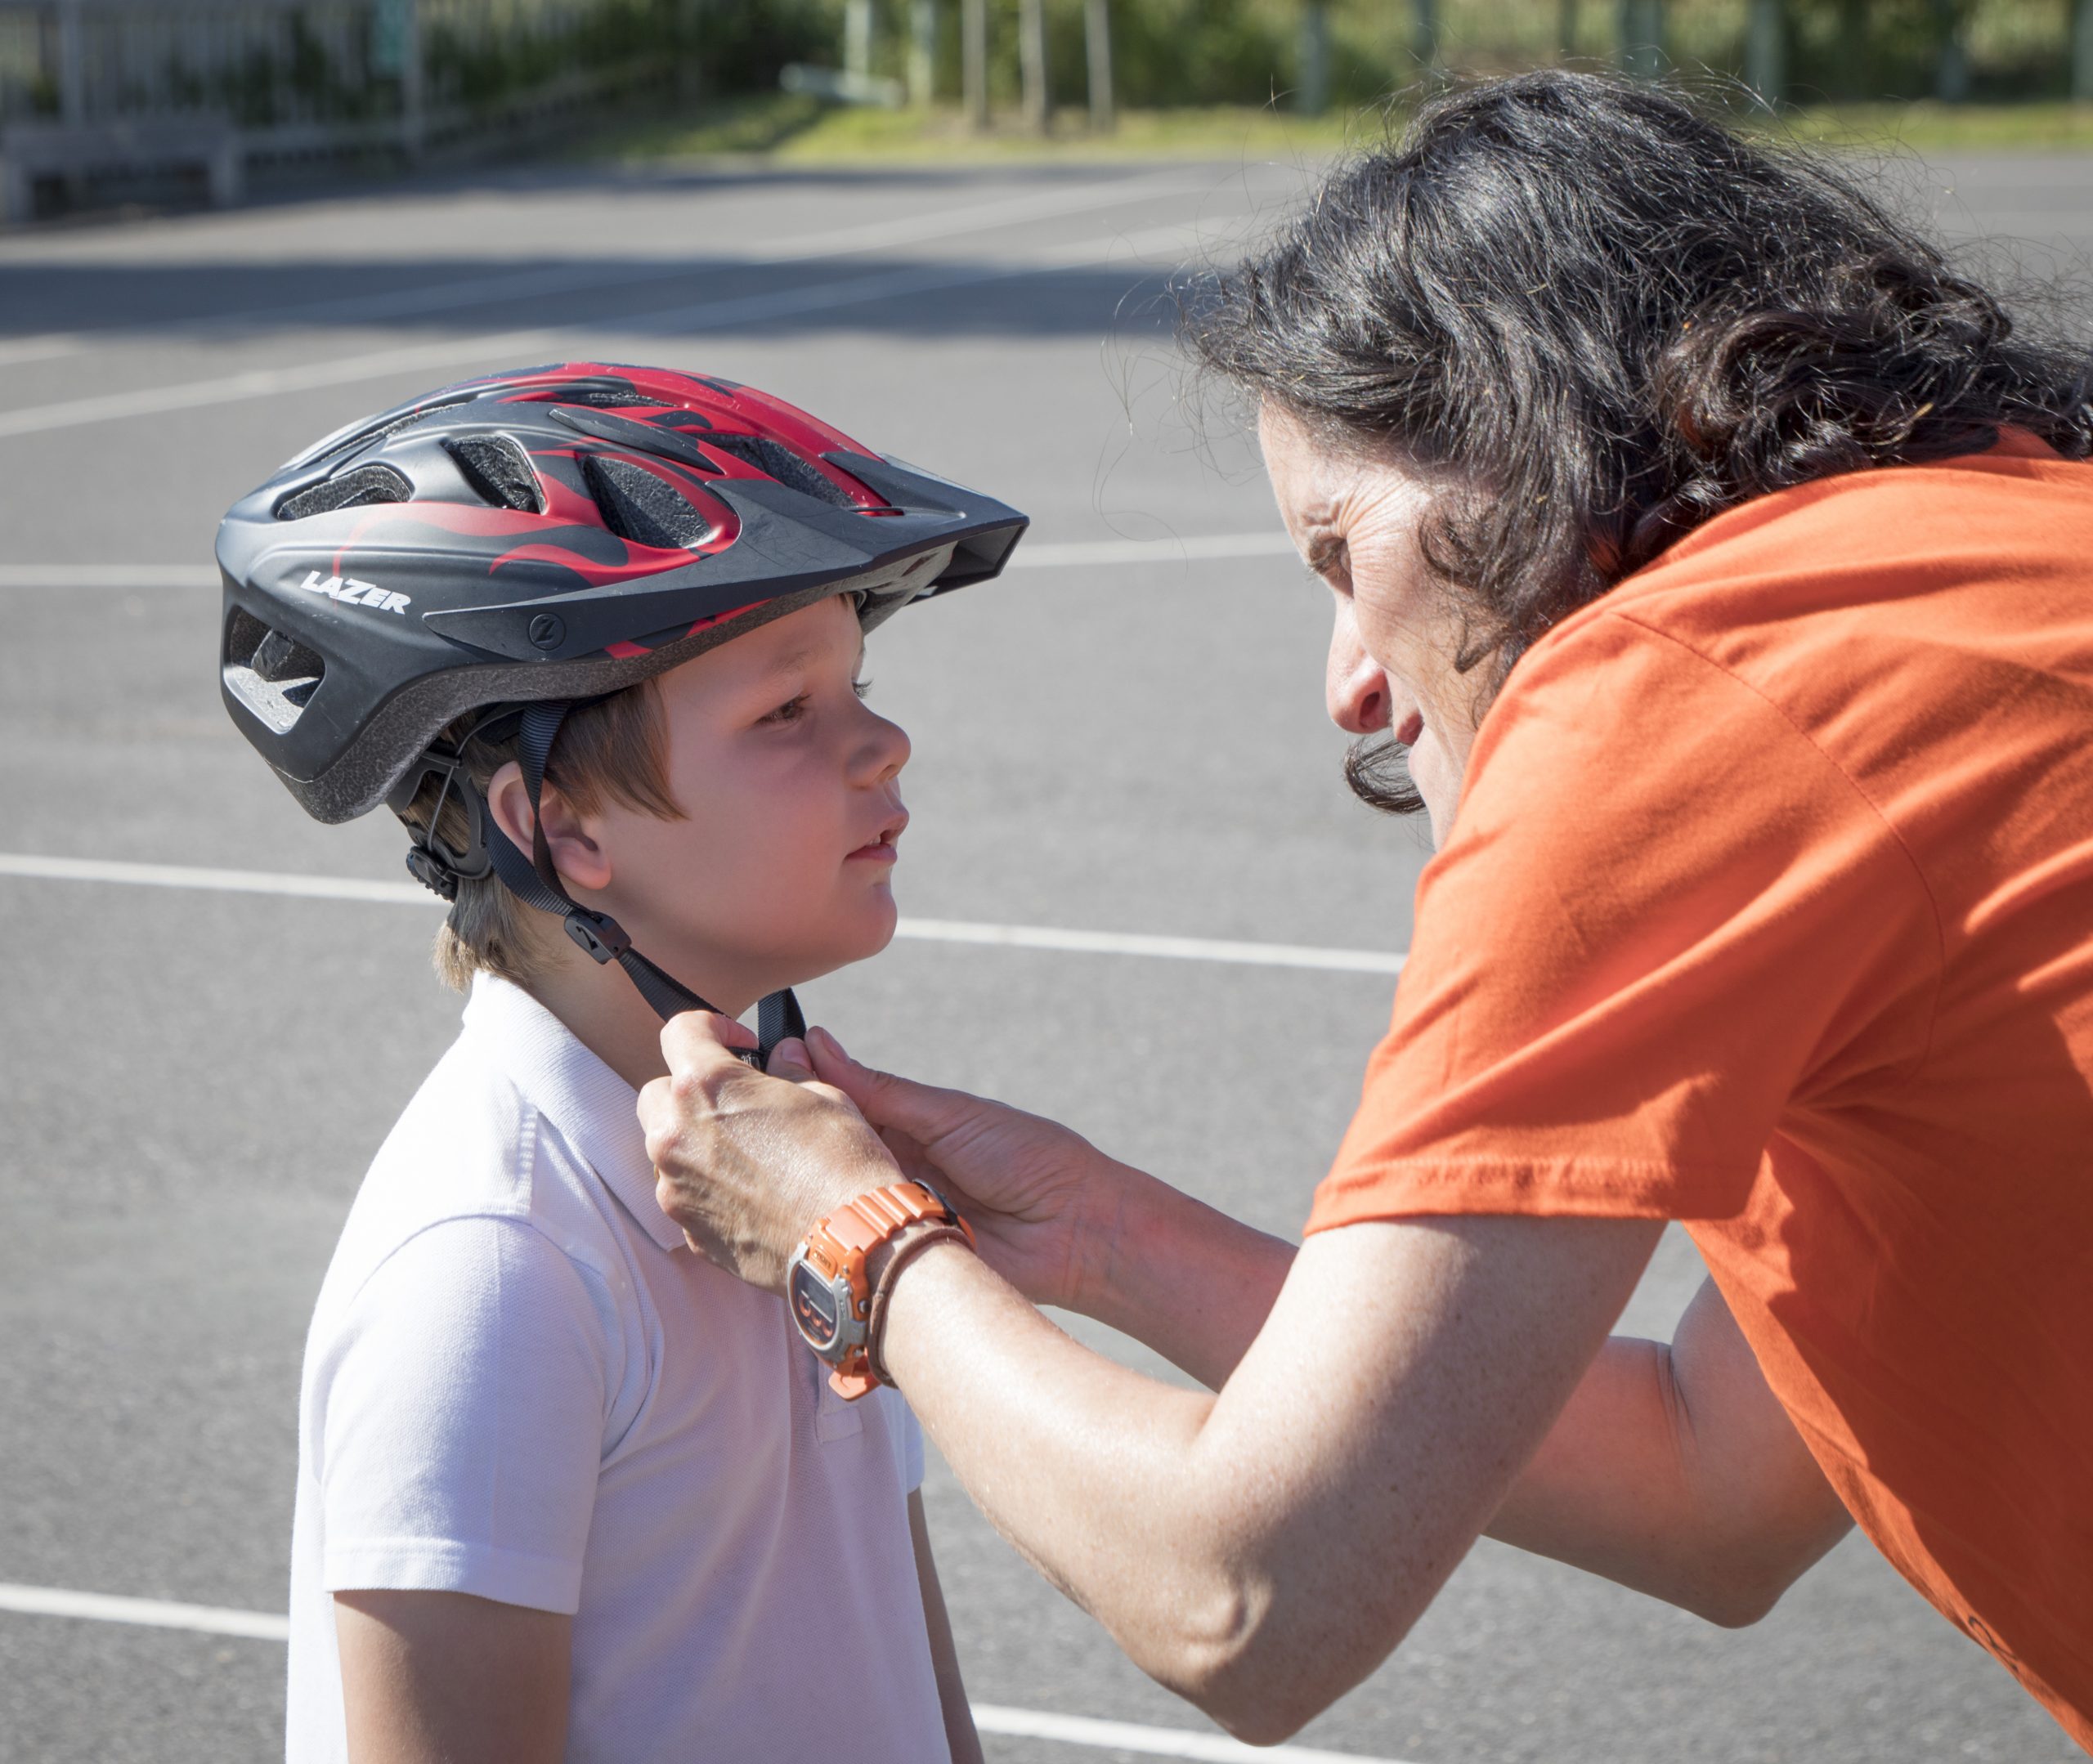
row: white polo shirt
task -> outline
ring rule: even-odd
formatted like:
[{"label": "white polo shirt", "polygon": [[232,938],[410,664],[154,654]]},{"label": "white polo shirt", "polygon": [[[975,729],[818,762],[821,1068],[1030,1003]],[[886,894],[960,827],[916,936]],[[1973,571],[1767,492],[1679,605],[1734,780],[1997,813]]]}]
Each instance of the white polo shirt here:
[{"label": "white polo shirt", "polygon": [[324,1284],[306,1349],[294,1543],[287,1753],[292,1764],[347,1757],[332,1594],[339,1589],[442,1589],[574,1615],[568,1759],[580,1764],[757,1764],[845,1754],[859,1764],[917,1764],[948,1758],[907,1520],[906,1498],[921,1479],[921,1438],[903,1403],[890,1390],[845,1404],[792,1329],[782,1304],[705,1263],[658,1208],[632,1090],[522,989],[483,975],[476,983],[461,1033],[389,1135],[358,1195]]}]

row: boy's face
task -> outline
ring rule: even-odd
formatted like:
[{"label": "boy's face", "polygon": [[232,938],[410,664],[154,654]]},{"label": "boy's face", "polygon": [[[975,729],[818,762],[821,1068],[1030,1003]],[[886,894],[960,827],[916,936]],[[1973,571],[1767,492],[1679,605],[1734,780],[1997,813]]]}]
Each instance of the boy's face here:
[{"label": "boy's face", "polygon": [[911,753],[906,733],[861,701],[862,635],[852,602],[836,595],[724,644],[660,678],[670,787],[688,818],[669,822],[611,801],[592,820],[612,874],[601,900],[652,959],[728,996],[759,995],[876,953],[892,937],[897,914],[890,885],[897,839],[907,822],[897,780]]}]

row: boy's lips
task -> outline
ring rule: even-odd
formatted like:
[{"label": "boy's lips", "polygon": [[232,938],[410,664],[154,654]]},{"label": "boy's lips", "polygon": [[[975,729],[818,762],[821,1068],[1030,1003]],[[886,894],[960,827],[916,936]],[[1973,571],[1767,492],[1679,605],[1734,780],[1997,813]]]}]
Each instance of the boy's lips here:
[{"label": "boy's lips", "polygon": [[904,812],[899,814],[884,827],[876,839],[848,853],[845,861],[863,861],[890,863],[897,858],[896,842],[908,823],[908,815]]}]

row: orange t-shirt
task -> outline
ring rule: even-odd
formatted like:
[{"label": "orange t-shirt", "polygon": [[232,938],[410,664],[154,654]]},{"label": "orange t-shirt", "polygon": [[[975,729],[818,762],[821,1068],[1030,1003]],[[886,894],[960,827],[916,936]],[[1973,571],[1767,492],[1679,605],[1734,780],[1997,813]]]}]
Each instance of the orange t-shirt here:
[{"label": "orange t-shirt", "polygon": [[1825,479],[1727,511],[1544,637],[1518,663],[1482,724],[1451,833],[1420,881],[1414,950],[1355,1119],[1312,1209],[1311,1231],[1402,1215],[1470,1213],[1655,1217],[1684,1220],[1779,1399],[1861,1527],[1906,1577],[2093,1749],[2093,468],[2012,435],[1990,454]]}]

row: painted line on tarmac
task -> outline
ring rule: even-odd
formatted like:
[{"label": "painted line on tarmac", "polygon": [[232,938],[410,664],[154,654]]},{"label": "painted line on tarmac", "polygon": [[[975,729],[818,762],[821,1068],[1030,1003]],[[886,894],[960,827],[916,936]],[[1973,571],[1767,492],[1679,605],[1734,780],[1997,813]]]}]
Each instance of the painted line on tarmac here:
[{"label": "painted line on tarmac", "polygon": [[[596,288],[621,288],[714,271],[842,257],[1042,220],[1097,212],[1163,196],[1197,193],[1211,186],[1211,179],[1192,181],[1179,172],[1159,173],[1096,182],[998,202],[941,209],[902,221],[872,222],[760,244],[760,255],[745,258],[678,259],[611,270],[584,262],[513,270],[367,295],[251,309],[151,327],[153,338],[216,336],[260,323],[343,320],[354,323],[431,314]],[[139,328],[122,325],[96,332],[56,332],[0,345],[0,366],[61,358],[98,347]]]},{"label": "painted line on tarmac", "polygon": [[[985,1733],[1183,1760],[1240,1764],[1262,1760],[1275,1764],[1400,1764],[1396,1761],[1289,1746],[1255,1748],[1220,1735],[978,1703],[971,1707],[977,1729]],[[0,1611],[146,1627],[282,1643],[289,1638],[289,1618],[267,1613],[0,1583]]]},{"label": "painted line on tarmac", "polygon": [[[1073,954],[1115,956],[1379,976],[1398,975],[1406,958],[1400,952],[903,916],[897,924],[896,937],[908,940]],[[0,853],[0,876],[37,880],[96,883],[435,908],[442,903],[417,883],[73,858],[36,854]]]},{"label": "painted line on tarmac", "polygon": [[1400,1761],[1288,1745],[1257,1748],[1222,1736],[1124,1722],[976,1704],[970,1705],[978,1730],[1002,1736],[1038,1739],[1046,1741],[1215,1764],[1257,1764],[1257,1761],[1272,1761],[1272,1764],[1401,1764]]},{"label": "painted line on tarmac", "polygon": [[121,1623],[280,1642],[289,1639],[288,1618],[266,1613],[0,1583],[0,1611]]},{"label": "painted line on tarmac", "polygon": [[[1265,532],[1140,540],[1046,542],[1020,546],[1006,568],[1100,567],[1110,566],[1220,561],[1295,555],[1295,548],[1285,534]],[[49,564],[0,564],[0,589],[217,589],[222,580],[214,566],[181,564],[52,563]]]},{"label": "painted line on tarmac", "polygon": [[754,324],[891,299],[1136,259],[1193,242],[1193,222],[996,263],[925,265],[760,295],[694,302],[639,315],[618,315],[396,347],[285,367],[253,369],[205,379],[0,411],[0,439],[29,436],[143,415],[162,414],[367,381],[424,368],[459,367],[505,358],[526,360],[562,354],[562,339],[578,335],[620,336],[658,331],[676,336],[740,323]]}]

